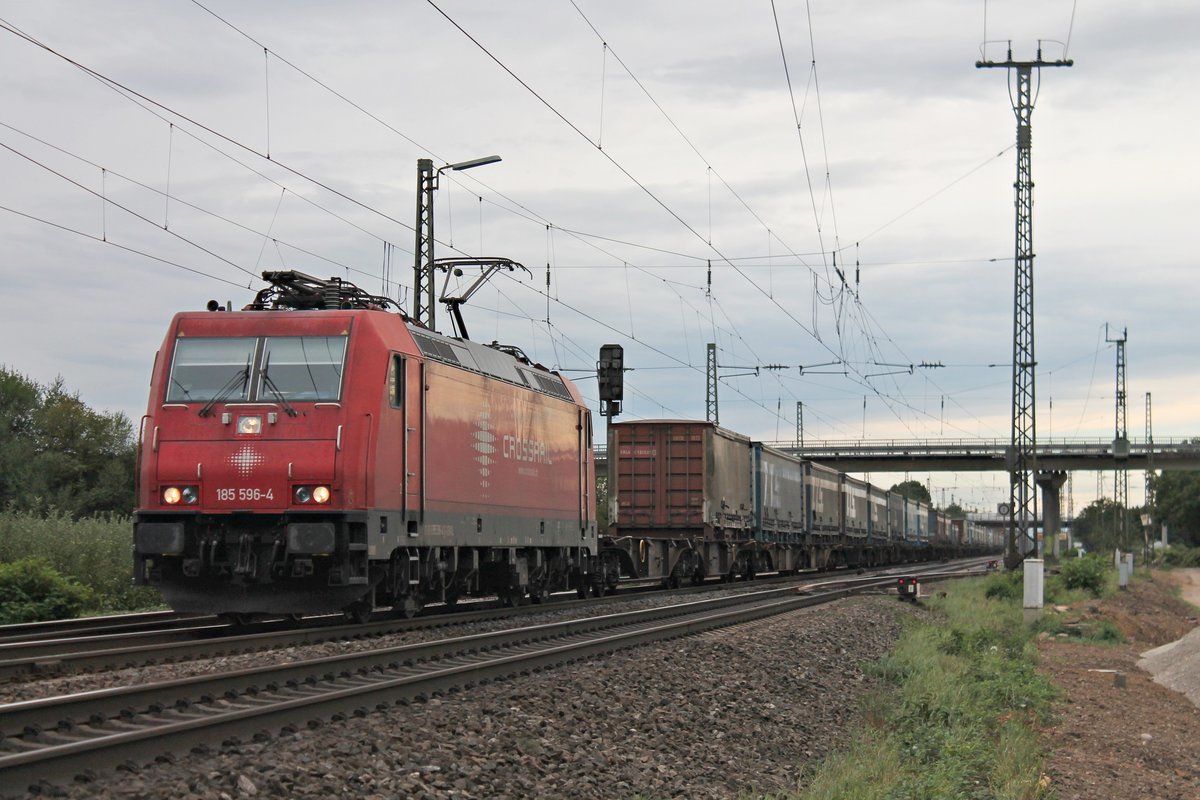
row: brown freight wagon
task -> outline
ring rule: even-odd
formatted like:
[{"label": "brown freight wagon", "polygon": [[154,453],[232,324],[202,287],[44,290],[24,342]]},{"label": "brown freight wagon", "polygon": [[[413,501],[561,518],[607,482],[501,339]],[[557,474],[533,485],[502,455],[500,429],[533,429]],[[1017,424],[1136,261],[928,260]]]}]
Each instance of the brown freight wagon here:
[{"label": "brown freight wagon", "polygon": [[602,544],[608,562],[619,558],[621,576],[660,579],[671,585],[687,579],[697,583],[706,576],[745,577],[774,568],[755,538],[753,451],[751,439],[708,422],[662,420],[613,423],[608,427],[609,499],[609,536]]}]

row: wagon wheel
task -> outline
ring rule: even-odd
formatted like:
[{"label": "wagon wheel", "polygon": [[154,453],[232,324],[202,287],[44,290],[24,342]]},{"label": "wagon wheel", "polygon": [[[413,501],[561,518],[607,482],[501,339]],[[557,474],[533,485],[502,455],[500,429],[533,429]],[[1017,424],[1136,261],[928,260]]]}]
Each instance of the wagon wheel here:
[{"label": "wagon wheel", "polygon": [[260,615],[247,612],[226,612],[218,615],[219,619],[235,627],[246,627],[257,621]]},{"label": "wagon wheel", "polygon": [[397,598],[392,608],[394,615],[407,619],[415,617],[422,610],[423,605],[420,599],[416,596],[411,594]]},{"label": "wagon wheel", "polygon": [[353,624],[366,624],[370,620],[372,613],[372,609],[366,602],[357,602],[343,609],[343,614],[347,621]]},{"label": "wagon wheel", "polygon": [[619,583],[620,571],[619,557],[614,553],[608,552],[603,554],[600,560],[600,568],[594,579],[594,586],[596,597],[614,594]]}]

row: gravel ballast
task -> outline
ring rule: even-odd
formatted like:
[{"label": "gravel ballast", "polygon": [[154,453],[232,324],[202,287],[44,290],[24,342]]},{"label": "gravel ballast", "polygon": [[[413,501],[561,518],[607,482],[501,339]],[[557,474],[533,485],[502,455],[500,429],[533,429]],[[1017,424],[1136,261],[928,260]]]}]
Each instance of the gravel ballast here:
[{"label": "gravel ballast", "polygon": [[608,657],[496,683],[259,742],[250,742],[206,755],[192,754],[133,773],[104,773],[93,783],[66,786],[70,797],[459,797],[668,797],[713,798],[797,789],[804,763],[828,754],[845,741],[846,727],[856,721],[859,698],[870,684],[861,667],[886,653],[897,639],[903,615],[923,612],[884,596],[849,599],[741,626],[620,652]]}]

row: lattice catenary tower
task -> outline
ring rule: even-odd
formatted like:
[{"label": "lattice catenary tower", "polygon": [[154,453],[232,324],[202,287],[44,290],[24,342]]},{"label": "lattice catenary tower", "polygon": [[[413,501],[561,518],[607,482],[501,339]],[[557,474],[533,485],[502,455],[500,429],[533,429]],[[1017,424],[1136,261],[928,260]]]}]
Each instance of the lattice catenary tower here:
[{"label": "lattice catenary tower", "polygon": [[1126,395],[1126,355],[1127,329],[1123,330],[1119,338],[1108,338],[1106,325],[1106,341],[1116,344],[1115,432],[1112,450],[1117,465],[1114,471],[1114,499],[1116,519],[1116,530],[1118,545],[1123,551],[1130,547],[1128,524],[1128,460],[1130,449],[1127,432]]},{"label": "lattice catenary tower", "polygon": [[1033,242],[1032,221],[1033,187],[1031,168],[1031,119],[1033,108],[1031,82],[1033,70],[1043,67],[1072,66],[1072,60],[1043,61],[1040,43],[1034,61],[1013,61],[1010,42],[1005,62],[977,61],[976,68],[1004,68],[1016,73],[1016,86],[1013,107],[1017,123],[1017,145],[1014,322],[1011,441],[1008,458],[1010,478],[1009,527],[1005,566],[1013,569],[1030,553],[1036,553],[1036,540],[1032,535],[1037,524],[1035,386],[1034,320],[1033,311]]}]

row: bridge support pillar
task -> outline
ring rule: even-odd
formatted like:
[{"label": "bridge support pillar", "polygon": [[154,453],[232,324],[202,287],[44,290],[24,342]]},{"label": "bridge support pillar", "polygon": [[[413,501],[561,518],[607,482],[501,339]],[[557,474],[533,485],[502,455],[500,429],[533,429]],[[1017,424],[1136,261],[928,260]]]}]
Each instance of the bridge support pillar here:
[{"label": "bridge support pillar", "polygon": [[1059,535],[1061,527],[1061,489],[1067,478],[1067,473],[1063,471],[1044,471],[1038,473],[1036,477],[1036,483],[1040,487],[1042,495],[1043,523],[1043,542],[1042,553],[1049,552],[1056,557],[1060,556]]}]

